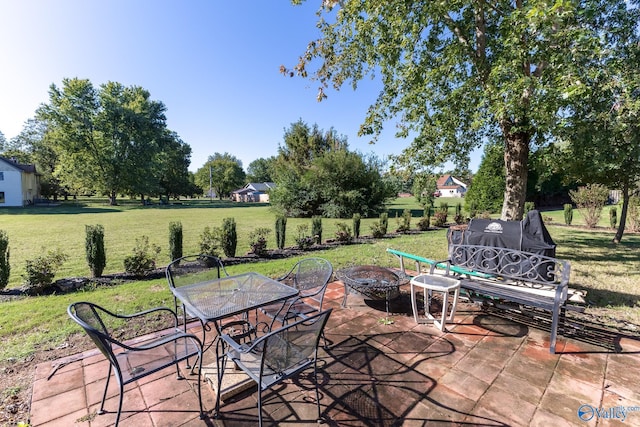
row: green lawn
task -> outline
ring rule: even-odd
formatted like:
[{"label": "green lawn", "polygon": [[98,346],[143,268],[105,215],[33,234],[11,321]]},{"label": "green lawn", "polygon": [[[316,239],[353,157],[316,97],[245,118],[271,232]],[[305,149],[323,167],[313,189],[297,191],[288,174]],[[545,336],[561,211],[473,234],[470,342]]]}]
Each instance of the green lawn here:
[{"label": "green lawn", "polygon": [[[258,227],[266,227],[272,230],[269,236],[268,249],[276,248],[275,233],[275,214],[265,205],[235,204],[223,201],[198,201],[175,206],[142,206],[135,203],[112,207],[103,202],[84,203],[79,206],[71,203],[56,207],[36,207],[30,208],[0,209],[0,229],[7,231],[10,244],[12,272],[9,287],[15,287],[23,282],[22,275],[25,270],[25,262],[46,250],[60,248],[70,256],[59,272],[59,277],[88,276],[89,272],[85,257],[85,225],[104,225],[107,262],[104,274],[123,272],[123,258],[131,253],[136,239],[144,235],[148,236],[150,243],[159,245],[162,249],[157,264],[164,266],[170,261],[168,251],[169,222],[179,221],[183,224],[184,242],[184,254],[198,253],[199,237],[205,227],[220,227],[224,218],[234,217],[237,227],[238,239],[237,256],[249,252],[249,234]],[[294,246],[298,225],[306,223],[311,234],[311,219],[288,218],[286,232],[286,246]],[[344,222],[352,229],[352,220],[323,219],[323,240],[334,238],[337,230],[336,223]],[[361,222],[361,235],[371,234],[370,226],[377,218],[364,218]],[[389,218],[389,231],[395,230],[396,218]]]},{"label": "green lawn", "polygon": [[[106,272],[122,272],[122,258],[131,251],[136,237],[144,234],[163,248],[159,265],[168,264],[168,225],[170,221],[181,221],[184,227],[185,253],[196,253],[198,236],[205,226],[220,226],[224,217],[235,217],[240,240],[238,254],[248,251],[248,233],[256,227],[274,228],[274,216],[266,206],[241,206],[218,203],[201,202],[192,205],[143,207],[134,205],[111,207],[101,204],[52,208],[8,209],[0,211],[0,228],[8,231],[11,249],[12,287],[19,284],[24,260],[37,254],[43,248],[61,248],[71,256],[59,276],[87,276],[88,270],[84,257],[84,224],[102,224],[105,228],[108,263]],[[571,286],[587,290],[588,312],[611,318],[612,325],[625,321],[640,326],[640,236],[627,234],[620,245],[612,245],[613,230],[602,228],[592,231],[575,226],[569,227],[562,225],[562,211],[542,214],[555,220],[547,226],[558,247],[556,256],[571,261]],[[73,301],[88,300],[126,313],[159,305],[172,305],[173,301],[165,281],[160,279],[84,290],[72,294],[25,298],[1,303],[0,335],[3,345],[0,351],[0,360],[25,356],[31,353],[60,345],[70,333],[78,331],[66,317],[66,307]],[[307,252],[309,256],[319,256],[328,259],[336,269],[351,265],[366,264],[397,267],[397,260],[384,251],[389,247],[435,259],[445,259],[447,254],[446,230],[440,229],[417,234],[392,236],[355,245],[346,245],[327,250]],[[230,274],[251,270],[275,277],[287,271],[298,259],[281,260],[229,266]],[[294,246],[296,224],[311,223],[310,219],[289,219],[287,225],[287,245]],[[389,206],[399,212],[405,209],[420,210],[413,199],[399,199]],[[337,220],[324,219],[323,239],[332,238]],[[369,225],[378,219],[362,219],[361,234],[370,235]],[[395,230],[395,217],[389,219],[389,231]],[[272,233],[269,245],[275,247],[275,237]],[[454,209],[455,203],[448,201],[450,208]],[[352,220],[342,220],[350,226]],[[414,229],[417,219],[411,223]]]}]

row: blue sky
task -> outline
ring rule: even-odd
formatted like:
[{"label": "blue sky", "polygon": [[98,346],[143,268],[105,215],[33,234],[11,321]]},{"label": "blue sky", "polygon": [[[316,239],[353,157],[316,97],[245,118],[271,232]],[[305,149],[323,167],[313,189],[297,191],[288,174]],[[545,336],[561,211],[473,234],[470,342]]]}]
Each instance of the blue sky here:
[{"label": "blue sky", "polygon": [[[288,0],[221,1],[209,0],[118,0],[98,1],[76,0],[0,0],[0,130],[8,140],[18,134],[26,120],[32,117],[39,104],[48,101],[48,88],[53,83],[60,86],[63,78],[87,78],[96,86],[111,81],[140,86],[148,90],[153,98],[166,104],[168,126],[192,147],[191,171],[198,170],[210,154],[228,152],[242,161],[245,168],[255,159],[275,155],[286,128],[299,119],[327,130],[332,127],[340,134],[347,136],[350,148],[363,153],[374,153],[383,158],[390,154],[399,154],[410,142],[394,137],[393,123],[389,123],[379,142],[370,146],[368,138],[359,138],[356,133],[369,105],[374,101],[379,90],[378,81],[360,82],[357,92],[346,86],[339,92],[329,91],[329,98],[319,104],[316,99],[319,83],[306,79],[284,77],[279,72],[280,65],[293,66],[309,41],[317,37],[315,12],[320,0],[309,0],[301,6],[292,6]],[[470,166],[472,170],[477,170],[477,159]]]}]

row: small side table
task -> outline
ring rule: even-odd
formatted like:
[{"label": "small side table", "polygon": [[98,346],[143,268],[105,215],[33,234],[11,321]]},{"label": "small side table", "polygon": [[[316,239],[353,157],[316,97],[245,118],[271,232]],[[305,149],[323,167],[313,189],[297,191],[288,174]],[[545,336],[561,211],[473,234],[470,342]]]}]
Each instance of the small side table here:
[{"label": "small side table", "polygon": [[[436,275],[424,274],[414,277],[410,282],[412,308],[416,323],[434,323],[441,331],[445,331],[445,322],[452,322],[455,314],[457,302],[459,296],[460,286],[459,280]],[[443,293],[442,312],[441,320],[436,319],[430,314],[430,310],[432,295],[434,291]],[[417,311],[415,288],[422,288],[425,302],[425,313],[426,319],[419,319]],[[448,299],[450,291],[454,291],[452,306],[449,316],[447,316],[448,303]]]}]

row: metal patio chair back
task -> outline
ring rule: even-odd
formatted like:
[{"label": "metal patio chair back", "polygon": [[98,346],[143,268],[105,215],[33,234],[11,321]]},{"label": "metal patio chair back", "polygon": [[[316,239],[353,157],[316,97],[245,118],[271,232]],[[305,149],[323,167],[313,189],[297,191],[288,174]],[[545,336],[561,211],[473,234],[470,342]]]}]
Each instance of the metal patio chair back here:
[{"label": "metal patio chair back", "polygon": [[[166,268],[165,273],[170,288],[174,288],[191,284],[217,279],[224,277],[229,276],[220,258],[213,256],[200,254],[198,255],[189,255],[173,260]],[[179,303],[178,299],[174,295],[174,304],[176,313],[182,312],[184,324],[186,329],[187,317],[194,317],[186,311],[184,305]]]},{"label": "metal patio chair back", "polygon": [[[202,342],[194,335],[185,333],[178,328],[177,316],[175,312],[164,306],[128,315],[116,314],[90,302],[77,302],[70,305],[67,311],[69,316],[82,327],[109,362],[109,370],[100,407],[98,414],[105,414],[104,406],[112,370],[119,385],[119,401],[115,423],[118,426],[121,416],[125,385],[166,368],[175,365],[178,379],[183,379],[179,369],[178,363],[192,356],[198,356],[202,361]],[[159,327],[166,328],[161,332],[144,337],[139,337],[139,319],[146,319],[145,322],[157,322]],[[200,376],[198,376],[198,393],[200,417],[204,419],[200,382]],[[117,331],[118,340],[113,336]]]},{"label": "metal patio chair back", "polygon": [[283,325],[292,319],[303,317],[322,311],[324,295],[329,282],[333,274],[333,268],[330,262],[322,258],[305,258],[296,263],[290,271],[285,275],[275,280],[280,281],[299,290],[299,294],[294,298],[290,300],[283,305],[273,305],[265,307],[262,311],[272,319],[272,327],[274,322],[277,321]]},{"label": "metal patio chair back", "polygon": [[[258,403],[259,425],[262,426],[262,393],[266,390],[289,378],[295,377],[306,369],[313,367],[317,409],[319,421],[321,417],[317,372],[318,344],[332,309],[328,309],[317,314],[286,325],[259,338],[251,344],[240,344],[231,335],[221,335],[221,341],[227,350],[223,359],[221,372],[225,372],[224,368],[229,359],[240,369],[256,382],[258,386]],[[220,401],[217,397],[216,406],[216,415],[219,411]],[[222,376],[218,377],[219,390],[222,383]]]}]

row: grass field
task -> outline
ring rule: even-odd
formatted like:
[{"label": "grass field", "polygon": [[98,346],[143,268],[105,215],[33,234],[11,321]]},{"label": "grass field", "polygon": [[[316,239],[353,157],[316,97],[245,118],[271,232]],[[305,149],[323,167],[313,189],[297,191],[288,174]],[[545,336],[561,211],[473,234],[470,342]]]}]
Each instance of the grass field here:
[{"label": "grass field", "polygon": [[[80,206],[66,205],[54,208],[7,209],[0,211],[0,228],[9,232],[12,272],[11,287],[21,284],[20,272],[24,271],[24,261],[46,248],[62,248],[70,257],[57,277],[88,276],[84,252],[84,226],[88,224],[104,225],[108,263],[105,273],[122,272],[122,258],[130,253],[138,236],[145,235],[163,248],[159,262],[162,266],[168,264],[168,225],[170,221],[181,221],[184,229],[184,254],[197,252],[198,236],[206,226],[220,226],[224,217],[235,217],[239,237],[238,254],[248,251],[248,234],[257,227],[274,228],[275,217],[267,206],[242,206],[208,201],[178,206],[150,206],[124,205],[113,208],[101,203],[91,203]],[[579,226],[582,218],[576,213],[573,227],[562,226],[562,211],[546,212],[542,215],[554,220],[546,225],[558,246],[557,257],[570,260],[572,268],[570,286],[587,290],[588,311],[617,325],[628,323],[640,325],[640,236],[627,234],[620,245],[612,245],[613,229],[601,227],[596,230],[587,230]],[[173,301],[164,279],[137,282],[85,290],[71,294],[25,298],[1,303],[0,335],[3,345],[0,351],[0,360],[25,356],[33,352],[55,347],[77,329],[67,318],[65,309],[72,301],[89,300],[126,313],[159,305],[172,305]],[[309,252],[309,256],[319,256],[328,259],[336,269],[355,264],[374,264],[384,266],[397,266],[397,261],[385,252],[390,247],[436,259],[445,259],[447,254],[446,230],[440,229],[418,234],[389,236],[383,239],[371,239],[362,244],[341,246],[334,249]],[[286,259],[258,263],[229,266],[230,274],[251,270],[275,277],[287,271],[297,259]],[[395,229],[395,213],[410,208],[416,217],[422,211],[413,198],[398,199],[390,205],[389,231]],[[287,223],[287,246],[293,246],[297,224],[311,224],[311,219],[290,219]],[[323,240],[333,238],[338,220],[323,219]],[[370,235],[370,225],[375,219],[362,219],[361,235]],[[271,233],[269,247],[275,248],[275,236]],[[453,212],[456,200],[447,200]],[[351,226],[352,220],[341,220]],[[412,221],[413,229],[418,219]]]}]

